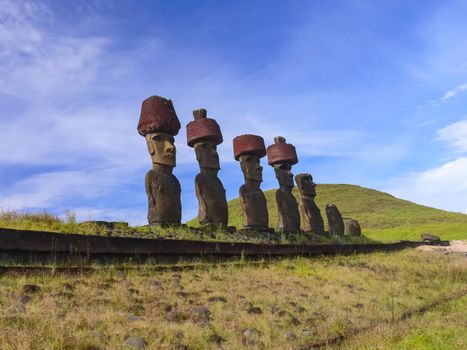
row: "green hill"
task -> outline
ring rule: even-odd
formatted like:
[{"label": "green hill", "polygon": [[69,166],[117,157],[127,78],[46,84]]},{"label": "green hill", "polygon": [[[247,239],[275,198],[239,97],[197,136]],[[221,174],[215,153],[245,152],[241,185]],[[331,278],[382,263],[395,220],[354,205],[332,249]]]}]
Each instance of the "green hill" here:
[{"label": "green hill", "polygon": [[[337,205],[344,218],[353,218],[358,220],[362,228],[363,234],[372,239],[385,241],[394,240],[420,240],[420,233],[429,232],[440,235],[441,239],[467,239],[467,215],[440,210],[416,204],[412,202],[399,199],[387,193],[354,185],[345,185],[323,184],[317,186],[317,195],[316,200],[326,223],[325,212],[326,203],[333,203]],[[242,228],[242,214],[238,199],[229,201],[229,225]],[[277,209],[274,198],[275,190],[264,191],[268,202],[270,227],[277,227]],[[298,192],[295,187],[294,194],[298,200]],[[196,219],[189,221],[190,225],[195,224]]]}]

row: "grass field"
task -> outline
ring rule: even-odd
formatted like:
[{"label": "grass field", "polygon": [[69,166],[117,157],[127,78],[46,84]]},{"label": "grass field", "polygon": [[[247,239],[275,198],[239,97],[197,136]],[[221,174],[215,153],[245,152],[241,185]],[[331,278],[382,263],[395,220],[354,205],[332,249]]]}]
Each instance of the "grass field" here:
[{"label": "grass field", "polygon": [[[467,214],[449,212],[420,205],[404,200],[399,199],[389,194],[355,185],[340,185],[326,184],[317,186],[317,194],[316,201],[326,222],[325,213],[325,206],[329,203],[335,203],[344,217],[357,219],[361,225],[363,233],[369,238],[380,241],[403,240],[419,240],[422,233],[429,232],[440,235],[443,240],[467,239]],[[229,202],[230,225],[240,227],[242,226],[242,216],[238,198]],[[275,190],[264,191],[268,202],[270,227],[277,227],[277,210],[274,197]],[[298,198],[298,193],[296,187],[293,194]],[[195,224],[196,220],[192,220],[188,224]]]},{"label": "grass field", "polygon": [[[439,210],[396,198],[386,193],[353,185],[317,185],[318,195],[316,199],[326,223],[325,212],[326,203],[333,203],[337,205],[344,217],[357,219],[360,223],[365,237],[356,239],[342,238],[336,241],[349,242],[383,241],[406,240],[420,240],[420,234],[427,232],[437,234],[444,240],[461,239],[467,239],[467,215]],[[3,212],[0,216],[0,227],[6,228],[53,231],[57,232],[106,235],[110,233],[106,229],[92,224],[88,225],[79,225],[71,212],[65,220],[45,212],[41,213]],[[254,242],[260,240],[256,237],[244,236],[238,233],[230,235],[219,229],[213,236],[211,231],[205,232],[198,232],[185,228],[175,228],[167,229],[140,227],[127,227],[123,225],[114,230],[113,234],[117,236],[137,236],[149,238],[165,237],[170,238],[221,240],[233,241],[237,240]],[[238,199],[229,201],[230,226],[242,227],[242,216]],[[264,192],[269,204],[270,227],[276,227],[277,221],[277,210],[274,198],[274,190]],[[314,241],[329,242],[335,242],[336,239],[327,240],[322,238],[314,237]],[[189,226],[196,226],[196,218],[188,222]],[[306,239],[299,237],[298,241],[306,243]],[[286,243],[287,239],[283,237],[282,242]]]},{"label": "grass field", "polygon": [[356,350],[367,350],[388,349],[411,350],[415,349],[428,350],[449,350],[462,349],[467,346],[466,323],[467,301],[467,295],[457,300],[452,301],[428,311],[422,315],[417,315],[408,320],[402,322],[398,324],[389,324],[378,326],[373,330],[351,337],[340,345],[337,349]]},{"label": "grass field", "polygon": [[[293,349],[344,333],[351,329],[377,324],[383,320],[392,319],[406,311],[426,305],[441,297],[467,290],[467,260],[460,256],[451,256],[407,250],[389,254],[384,253],[315,259],[301,258],[281,260],[264,268],[247,266],[221,268],[210,267],[193,271],[152,273],[148,270],[120,272],[111,269],[89,275],[67,276],[36,275],[32,276],[0,276],[0,349],[132,349],[124,344],[129,337],[141,337],[150,349]],[[349,339],[342,345],[342,349],[466,349],[465,327],[466,299],[464,298],[403,322],[382,326]],[[28,284],[38,286],[40,291],[30,287],[24,292],[23,287]]]}]

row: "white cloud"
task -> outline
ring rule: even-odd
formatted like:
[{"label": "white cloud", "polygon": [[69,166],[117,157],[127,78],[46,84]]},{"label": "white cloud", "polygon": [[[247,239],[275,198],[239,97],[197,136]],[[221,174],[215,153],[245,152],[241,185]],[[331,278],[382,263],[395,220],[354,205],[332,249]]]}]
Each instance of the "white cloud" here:
[{"label": "white cloud", "polygon": [[454,89],[447,91],[444,95],[440,100],[441,102],[445,102],[449,99],[450,99],[454,97],[463,91],[467,90],[467,83],[463,84],[458,86]]},{"label": "white cloud", "polygon": [[[442,97],[436,100],[433,100],[429,101],[422,105],[417,106],[415,110],[420,110],[428,108],[438,107],[443,103],[447,102],[448,100],[453,98],[455,97],[462,92],[466,90],[467,90],[467,83],[463,84],[462,84],[451,90],[446,91]],[[431,125],[431,121],[429,121],[429,122],[425,123],[421,123],[420,127],[421,126]]]},{"label": "white cloud", "polygon": [[393,180],[393,186],[386,191],[398,197],[411,200],[417,203],[446,210],[455,211],[465,210],[467,203],[467,157],[460,158],[441,165],[441,166],[418,173],[411,174],[405,177],[400,178]]},{"label": "white cloud", "polygon": [[14,210],[36,208],[46,208],[52,206],[53,204],[62,202],[68,198],[78,195],[83,198],[96,198],[103,194],[110,187],[114,186],[118,178],[112,173],[120,171],[117,169],[102,169],[93,171],[60,171],[44,173],[28,177],[14,184],[8,191],[8,193],[3,193],[0,203],[0,208]]},{"label": "white cloud", "polygon": [[51,15],[46,6],[38,2],[26,1],[22,1],[0,0],[0,58],[5,58],[18,53],[29,54],[34,54],[38,52],[44,37],[42,32],[36,28],[35,24],[40,18],[45,16],[49,18]]},{"label": "white cloud", "polygon": [[439,139],[445,141],[449,143],[451,147],[456,149],[460,152],[467,152],[467,120],[462,120],[451,124],[446,127],[441,129],[437,132]]},{"label": "white cloud", "polygon": [[[467,214],[467,157],[457,155],[458,158],[444,163],[437,167],[420,172],[410,174],[392,180],[392,188],[388,189],[387,191],[399,197],[413,201],[422,204],[446,210],[455,211],[463,211]],[[449,125],[437,131],[438,139],[447,142],[450,147],[455,149],[459,153],[467,152],[467,120],[462,120]]]},{"label": "white cloud", "polygon": [[0,0],[0,93],[27,97],[29,101],[34,100],[39,97],[52,96],[58,99],[61,95],[74,93],[90,82],[96,77],[99,67],[99,57],[103,54],[105,47],[109,44],[109,40],[103,37],[91,36],[80,37],[67,35],[63,33],[55,33],[47,29],[44,23],[52,20],[52,14],[44,3],[38,2]]}]

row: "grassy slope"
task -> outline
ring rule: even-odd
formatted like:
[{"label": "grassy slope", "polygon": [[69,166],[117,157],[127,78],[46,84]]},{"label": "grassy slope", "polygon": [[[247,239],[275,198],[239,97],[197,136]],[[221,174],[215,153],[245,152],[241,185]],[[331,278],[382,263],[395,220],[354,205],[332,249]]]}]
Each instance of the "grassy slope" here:
[{"label": "grassy slope", "polygon": [[[438,299],[465,290],[467,281],[467,260],[462,256],[424,253],[413,250],[392,253],[380,253],[340,257],[284,259],[271,264],[266,268],[245,265],[234,267],[208,267],[194,271],[164,272],[153,274],[148,270],[130,270],[125,273],[109,268],[91,274],[77,275],[0,275],[0,349],[81,349],[132,349],[123,345],[128,336],[140,336],[146,340],[149,349],[167,350],[172,349],[270,349],[293,350],[346,332],[396,317],[409,310],[417,309]],[[342,349],[465,349],[465,302],[455,302],[455,313],[447,307],[399,324],[383,324],[375,330],[348,341]],[[30,296],[20,293],[24,284],[34,284],[41,288],[40,292]],[[225,339],[220,347],[209,340],[213,334]],[[246,328],[255,328],[258,334],[246,338],[243,334]],[[169,310],[179,312],[177,319],[169,318]],[[207,309],[202,313],[196,312],[198,305]],[[289,332],[295,335],[296,339],[286,339]],[[252,306],[260,311],[249,311]],[[131,320],[135,315],[141,318]]]},{"label": "grassy slope", "polygon": [[[317,186],[317,195],[316,200],[324,218],[326,203],[332,203],[336,204],[344,217],[357,219],[361,225],[364,234],[370,238],[379,240],[420,239],[420,234],[426,232],[438,234],[444,239],[467,239],[467,215],[440,210],[420,205],[404,200],[399,199],[389,194],[355,185],[343,185],[326,184]],[[242,216],[238,198],[229,202],[230,225],[240,227],[242,226]],[[275,227],[277,223],[277,209],[274,198],[274,190],[264,191],[268,202],[271,227]],[[294,193],[298,199],[298,192],[296,188]],[[194,224],[195,220],[191,220],[188,224]]]}]

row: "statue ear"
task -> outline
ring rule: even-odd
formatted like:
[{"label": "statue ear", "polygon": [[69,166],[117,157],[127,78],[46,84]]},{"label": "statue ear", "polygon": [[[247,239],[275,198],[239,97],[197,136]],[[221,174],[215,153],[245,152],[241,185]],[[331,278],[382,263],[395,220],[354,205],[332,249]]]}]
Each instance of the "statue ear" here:
[{"label": "statue ear", "polygon": [[155,150],[153,142],[149,141],[148,143],[147,141],[147,147],[150,154],[153,155],[155,154]]}]

